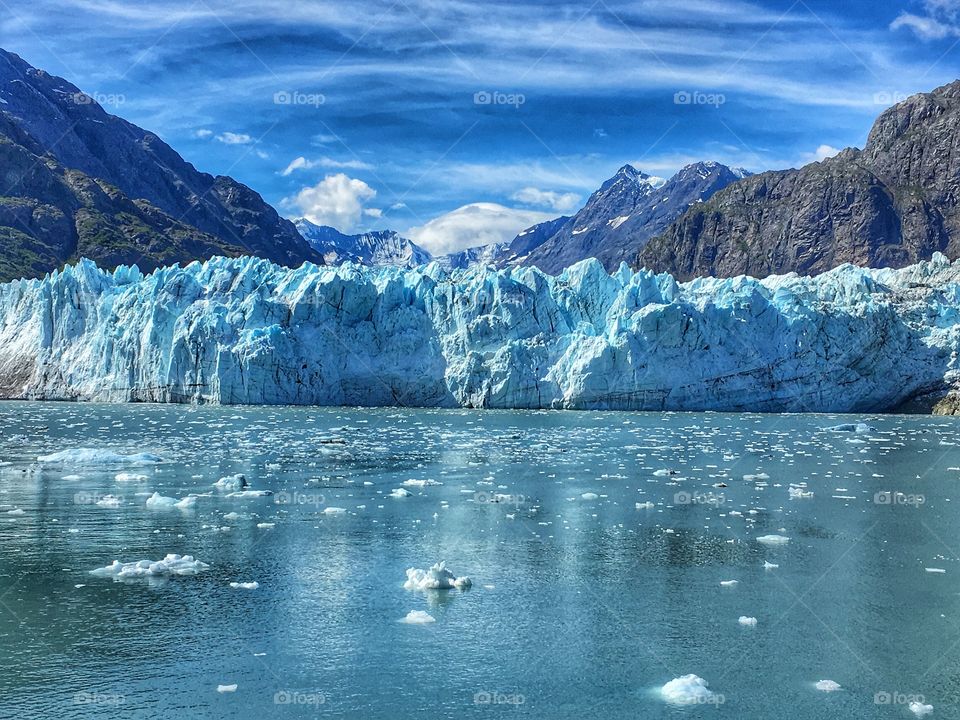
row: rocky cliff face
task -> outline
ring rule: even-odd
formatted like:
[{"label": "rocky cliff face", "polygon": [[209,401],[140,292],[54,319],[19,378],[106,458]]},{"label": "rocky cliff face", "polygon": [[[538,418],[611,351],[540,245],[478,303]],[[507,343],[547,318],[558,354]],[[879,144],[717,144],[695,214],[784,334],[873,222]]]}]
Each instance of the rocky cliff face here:
[{"label": "rocky cliff face", "polygon": [[214,177],[196,170],[157,136],[108,113],[71,83],[34,68],[15,55],[0,49],[0,151],[4,156],[0,209],[0,238],[3,261],[0,278],[40,275],[84,254],[107,266],[135,260],[148,269],[173,262],[207,258],[214,254],[254,254],[287,265],[298,265],[305,260],[323,263],[290,222],[284,219],[254,191],[226,176]]},{"label": "rocky cliff face", "polygon": [[[514,252],[514,259],[504,258],[500,265],[518,264],[537,267],[545,272],[556,273],[583,259],[595,256],[611,272],[622,262],[631,262],[647,241],[684,213],[690,206],[710,198],[714,193],[748,174],[742,170],[735,170],[714,162],[701,162],[686,167],[669,180],[650,176],[629,165],[623,167],[591,196],[582,210],[564,222],[559,222],[547,238],[538,238],[537,246],[524,248],[526,252]],[[541,233],[546,224],[526,232]],[[525,238],[521,235],[515,243]]]},{"label": "rocky cliff face", "polygon": [[848,149],[835,157],[797,169],[765,173],[740,181],[694,207],[641,250],[634,264],[655,270],[670,272],[683,279],[699,276],[765,275],[793,271],[809,275],[823,272],[846,262],[872,267],[902,267],[941,252],[952,258],[960,256],[960,81],[929,93],[914,96],[884,112],[876,122],[864,150]]}]

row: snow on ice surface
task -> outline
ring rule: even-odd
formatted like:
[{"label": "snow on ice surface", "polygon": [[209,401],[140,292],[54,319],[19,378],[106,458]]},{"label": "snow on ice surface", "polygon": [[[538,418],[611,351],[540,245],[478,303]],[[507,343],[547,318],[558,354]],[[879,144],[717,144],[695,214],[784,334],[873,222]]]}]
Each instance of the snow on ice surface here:
[{"label": "snow on ice surface", "polygon": [[255,258],[224,259],[160,269],[147,276],[127,266],[107,274],[85,260],[43,279],[0,285],[0,378],[10,379],[8,396],[105,400],[327,405],[403,405],[527,408],[792,411],[887,410],[956,378],[960,335],[960,266],[938,257],[898,271],[843,266],[817,277],[703,278],[681,284],[669,276],[622,268],[610,276],[594,259],[578,263],[554,278],[534,268],[446,270],[434,263],[417,269],[305,266],[289,270]]},{"label": "snow on ice surface", "polygon": [[38,462],[46,464],[56,464],[67,466],[127,465],[132,466],[150,465],[163,462],[163,458],[149,453],[138,453],[127,455],[120,454],[113,451],[90,448],[79,448],[70,450],[65,450],[46,455],[38,456]]},{"label": "snow on ice surface", "polygon": [[419,590],[466,589],[472,587],[472,580],[468,577],[458,577],[446,568],[445,562],[440,562],[426,570],[411,568],[406,570],[407,579],[403,587],[409,590]]},{"label": "snow on ice surface", "polygon": [[660,691],[664,700],[670,704],[681,705],[708,704],[717,699],[716,694],[709,690],[707,681],[693,673],[673,679],[664,685]]},{"label": "snow on ice surface", "polygon": [[145,560],[123,563],[115,559],[111,565],[90,571],[91,575],[120,579],[163,576],[184,576],[195,575],[209,568],[207,564],[199,561],[190,555],[169,554],[159,561]]}]

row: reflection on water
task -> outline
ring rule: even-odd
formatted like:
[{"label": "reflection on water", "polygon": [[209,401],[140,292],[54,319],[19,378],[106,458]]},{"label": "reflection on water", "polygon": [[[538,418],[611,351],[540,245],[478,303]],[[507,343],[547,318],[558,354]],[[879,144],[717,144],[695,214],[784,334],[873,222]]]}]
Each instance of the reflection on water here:
[{"label": "reflection on water", "polygon": [[[735,718],[911,717],[910,701],[933,705],[936,717],[960,717],[960,567],[958,559],[960,448],[954,420],[943,418],[265,408],[238,408],[7,403],[0,405],[0,615],[0,707],[19,717],[374,718],[441,717],[648,718],[725,716]],[[120,581],[89,574],[115,561],[159,560],[169,553],[189,554],[210,567],[193,575],[154,574]],[[406,568],[427,568],[441,560],[474,583],[467,591],[418,592],[403,589]],[[659,687],[689,673],[709,682],[710,700],[680,707],[665,702]],[[79,447],[123,455],[151,452],[164,462],[135,464],[102,455],[77,460]],[[154,493],[175,503],[196,494],[192,508],[145,506]],[[248,481],[243,490],[212,487],[218,479],[239,473]],[[426,625],[399,622],[415,609],[436,619]],[[68,450],[66,462],[38,463],[37,457]],[[783,545],[758,543],[766,534],[790,538]],[[838,692],[817,690],[820,679],[840,683]],[[738,623],[741,616],[758,618],[756,627]],[[867,426],[827,430],[849,421]]]}]

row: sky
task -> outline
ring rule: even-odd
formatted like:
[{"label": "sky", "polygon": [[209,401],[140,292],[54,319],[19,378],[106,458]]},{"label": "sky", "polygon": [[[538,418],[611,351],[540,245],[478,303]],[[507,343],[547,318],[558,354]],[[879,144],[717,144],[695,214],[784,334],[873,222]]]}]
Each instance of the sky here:
[{"label": "sky", "polygon": [[436,253],[506,239],[535,222],[575,212],[599,185],[625,163],[666,178],[691,161],[714,160],[756,172],[798,166],[864,143],[875,117],[893,102],[960,78],[960,0],[619,0],[527,2],[492,0],[156,0],[0,0],[0,46],[80,87],[112,112],[156,133],[202,171],[233,176],[258,191],[288,217],[304,216],[348,233],[387,228],[400,231]]}]

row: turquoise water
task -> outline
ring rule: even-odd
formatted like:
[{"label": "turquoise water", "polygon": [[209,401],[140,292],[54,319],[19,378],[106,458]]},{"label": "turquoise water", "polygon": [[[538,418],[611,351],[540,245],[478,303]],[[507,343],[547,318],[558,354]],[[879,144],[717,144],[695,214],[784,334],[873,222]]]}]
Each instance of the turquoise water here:
[{"label": "turquoise water", "polygon": [[[956,421],[948,418],[256,408],[4,403],[0,413],[0,716],[26,718],[454,718],[870,718],[911,717],[910,700],[934,706],[933,718],[960,717],[960,447]],[[118,580],[88,573],[114,561],[158,560],[168,553],[190,554],[210,567],[195,575]],[[37,456],[79,448],[155,454],[165,461],[154,466],[37,464]],[[473,581],[471,589],[422,592],[403,588],[406,568],[426,568],[441,560]],[[664,683],[692,672],[716,693],[698,704],[670,705],[659,692]],[[235,472],[274,496],[232,500],[210,484]],[[193,509],[147,509],[145,500],[154,492],[177,499],[200,493]],[[408,480],[436,481],[400,499],[389,494]],[[414,609],[434,617],[429,625],[399,622]],[[789,498],[789,483],[804,484],[813,497]],[[861,432],[823,429],[851,421],[868,424]],[[828,694],[813,685],[827,678],[843,688]],[[790,538],[782,546],[759,543],[766,534]],[[121,472],[146,475],[142,481],[117,482]],[[230,582],[255,582],[257,589],[231,589]],[[756,626],[740,625],[739,616],[757,618]],[[95,504],[114,495],[117,508]]]}]

